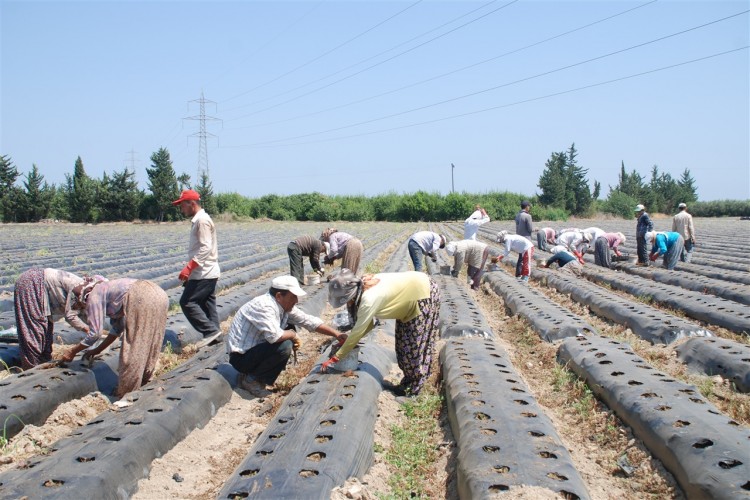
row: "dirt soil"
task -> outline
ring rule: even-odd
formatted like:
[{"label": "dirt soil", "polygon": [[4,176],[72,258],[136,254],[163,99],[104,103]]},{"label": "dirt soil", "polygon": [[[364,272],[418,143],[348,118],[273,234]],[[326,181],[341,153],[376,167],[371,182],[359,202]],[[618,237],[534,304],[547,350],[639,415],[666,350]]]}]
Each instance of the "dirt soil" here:
[{"label": "dirt soil", "polygon": [[80,399],[68,402],[59,406],[41,426],[27,425],[0,450],[0,472],[13,468],[22,467],[27,460],[34,455],[45,454],[52,444],[68,435],[78,428],[83,426],[92,419],[109,408],[110,402],[108,398],[99,392],[94,392]]}]

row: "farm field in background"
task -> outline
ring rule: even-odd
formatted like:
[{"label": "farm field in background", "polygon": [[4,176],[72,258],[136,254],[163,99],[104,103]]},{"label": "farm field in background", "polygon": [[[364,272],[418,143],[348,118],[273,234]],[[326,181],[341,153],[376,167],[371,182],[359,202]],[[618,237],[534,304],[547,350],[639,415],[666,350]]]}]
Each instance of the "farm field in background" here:
[{"label": "farm field in background", "polygon": [[[464,272],[456,279],[439,274],[440,267],[453,263],[444,252],[427,268],[442,289],[441,334],[434,386],[425,396],[442,399],[427,438],[435,451],[414,479],[394,464],[398,428],[406,429],[414,413],[381,388],[381,380],[398,381],[391,322],[383,322],[362,345],[359,368],[351,377],[319,374],[326,339],[306,332],[298,364],[288,367],[274,396],[259,401],[236,387],[236,373],[227,362],[223,345],[195,350],[196,338],[176,304],[182,291],[177,275],[184,264],[190,222],[155,224],[28,224],[0,226],[0,331],[13,327],[13,281],[29,267],[52,267],[82,274],[149,279],[165,289],[172,303],[160,376],[128,397],[132,404],[120,409],[106,402],[117,379],[117,344],[89,369],[76,362],[65,367],[23,372],[13,368],[17,344],[0,340],[0,357],[7,366],[0,378],[0,497],[55,495],[64,499],[95,491],[103,497],[184,498],[280,497],[294,494],[312,498],[375,498],[379,495],[463,498],[510,493],[523,498],[694,498],[750,498],[750,293],[749,220],[695,219],[698,241],[692,261],[672,271],[620,263],[614,271],[594,266],[591,254],[580,279],[534,266],[530,284],[517,283],[510,264],[485,274],[481,290],[470,291]],[[254,221],[217,223],[221,277],[216,291],[223,332],[240,305],[267,290],[272,278],[289,272],[286,246],[293,238],[334,226],[363,240],[363,272],[398,272],[412,269],[405,243],[414,231],[429,229],[460,240],[463,223],[326,223]],[[635,255],[635,220],[608,219],[534,223],[535,227],[597,227],[626,234],[625,251]],[[302,309],[329,320],[336,313],[327,304],[325,283],[307,286]],[[494,236],[501,228],[514,232],[513,221],[493,221],[481,227],[479,237],[497,253]],[[63,321],[54,326],[60,345],[80,339]],[[671,229],[671,218],[655,219],[656,231]],[[536,259],[550,256],[536,250]]]}]

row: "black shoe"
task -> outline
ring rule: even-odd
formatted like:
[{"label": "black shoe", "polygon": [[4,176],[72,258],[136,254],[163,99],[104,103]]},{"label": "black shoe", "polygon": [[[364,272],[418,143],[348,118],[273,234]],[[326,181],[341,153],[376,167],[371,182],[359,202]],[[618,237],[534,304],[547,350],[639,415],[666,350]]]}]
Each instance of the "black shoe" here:
[{"label": "black shoe", "polygon": [[386,381],[383,384],[383,388],[388,391],[392,393],[396,396],[405,396],[406,392],[405,388],[401,384],[395,385]]}]

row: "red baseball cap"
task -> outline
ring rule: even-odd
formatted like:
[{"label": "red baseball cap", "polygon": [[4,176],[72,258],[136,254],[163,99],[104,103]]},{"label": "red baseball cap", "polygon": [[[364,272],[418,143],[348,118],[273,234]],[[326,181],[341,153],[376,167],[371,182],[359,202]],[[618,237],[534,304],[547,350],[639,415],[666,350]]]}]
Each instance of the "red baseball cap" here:
[{"label": "red baseball cap", "polygon": [[198,201],[201,199],[199,193],[191,189],[183,190],[178,200],[172,202],[173,205],[178,205],[184,201]]}]

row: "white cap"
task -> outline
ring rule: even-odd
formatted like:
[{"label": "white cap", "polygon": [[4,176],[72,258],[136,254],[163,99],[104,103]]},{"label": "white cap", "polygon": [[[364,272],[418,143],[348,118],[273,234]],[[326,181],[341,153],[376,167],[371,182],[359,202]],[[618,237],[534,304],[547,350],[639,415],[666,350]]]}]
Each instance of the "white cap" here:
[{"label": "white cap", "polygon": [[680,203],[678,206],[678,208],[685,208],[688,206],[684,203]]},{"label": "white cap", "polygon": [[299,282],[295,277],[288,275],[284,276],[278,277],[272,280],[271,287],[280,290],[286,290],[290,291],[295,295],[299,297],[306,295],[306,292],[299,286]]},{"label": "white cap", "polygon": [[635,207],[634,211],[636,212],[645,211],[645,209],[644,205],[640,204],[639,204]]}]

